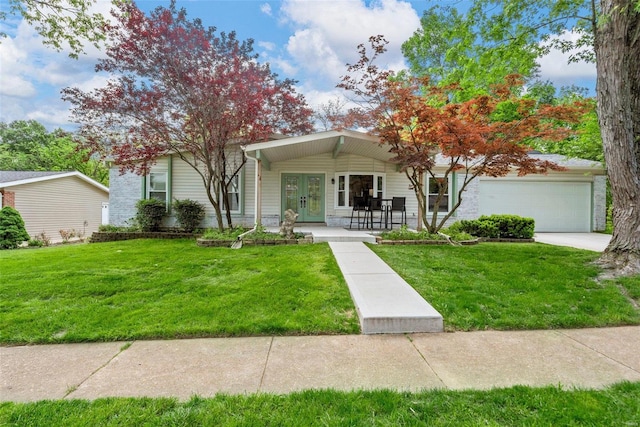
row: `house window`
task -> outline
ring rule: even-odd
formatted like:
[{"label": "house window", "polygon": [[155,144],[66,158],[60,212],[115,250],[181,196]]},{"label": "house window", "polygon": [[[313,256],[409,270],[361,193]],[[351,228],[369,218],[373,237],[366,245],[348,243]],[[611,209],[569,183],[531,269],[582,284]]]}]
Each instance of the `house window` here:
[{"label": "house window", "polygon": [[353,201],[354,197],[376,197],[380,198],[384,197],[384,186],[385,176],[382,174],[345,173],[336,175],[337,186],[336,187],[336,207],[349,207],[353,206]]},{"label": "house window", "polygon": [[439,213],[447,213],[451,208],[450,202],[451,198],[449,192],[450,186],[449,179],[442,177],[432,177],[428,176],[428,212],[434,212],[435,204],[441,189],[443,192],[439,203],[438,210]]},{"label": "house window", "polygon": [[[236,174],[231,180],[228,185],[227,189],[229,200],[229,209],[231,213],[241,213],[241,183],[240,174]],[[221,199],[222,201],[222,194]]]},{"label": "house window", "polygon": [[165,202],[167,205],[167,183],[168,181],[167,176],[167,172],[161,171],[163,172],[151,172],[149,176],[147,188],[147,198],[151,199],[151,198],[159,200]]}]

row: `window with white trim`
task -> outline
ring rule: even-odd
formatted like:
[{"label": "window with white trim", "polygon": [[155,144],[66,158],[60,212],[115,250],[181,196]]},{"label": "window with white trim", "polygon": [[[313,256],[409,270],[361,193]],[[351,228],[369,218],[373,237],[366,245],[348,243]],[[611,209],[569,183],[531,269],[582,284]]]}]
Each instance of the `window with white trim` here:
[{"label": "window with white trim", "polygon": [[434,177],[428,176],[427,188],[428,190],[428,212],[431,213],[434,211],[435,205],[441,186],[443,187],[443,193],[441,197],[438,209],[438,213],[446,213],[450,211],[451,207],[451,201],[450,192],[451,184],[449,179],[442,177]]},{"label": "window with white trim", "polygon": [[336,207],[349,207],[353,206],[353,201],[354,197],[369,197],[384,198],[385,174],[349,173],[336,174]]},{"label": "window with white trim", "polygon": [[147,182],[147,198],[149,199],[153,198],[162,201],[166,204],[168,203],[167,198],[168,193],[167,188],[168,179],[166,171],[157,171],[153,172],[150,172]]},{"label": "window with white trim", "polygon": [[[236,174],[231,180],[228,185],[227,190],[229,198],[229,209],[231,213],[241,213],[241,174]],[[227,180],[229,179],[227,176]],[[224,203],[222,206],[224,207]],[[222,194],[221,199],[222,201]]]}]

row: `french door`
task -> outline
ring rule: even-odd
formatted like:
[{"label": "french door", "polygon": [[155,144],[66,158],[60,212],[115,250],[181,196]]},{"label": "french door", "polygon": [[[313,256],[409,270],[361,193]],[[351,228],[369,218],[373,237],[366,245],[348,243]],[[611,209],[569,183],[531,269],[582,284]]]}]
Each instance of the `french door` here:
[{"label": "french door", "polygon": [[284,211],[291,209],[298,214],[297,222],[324,222],[325,190],[325,178],[324,174],[282,174],[282,208],[281,217],[284,218]]}]

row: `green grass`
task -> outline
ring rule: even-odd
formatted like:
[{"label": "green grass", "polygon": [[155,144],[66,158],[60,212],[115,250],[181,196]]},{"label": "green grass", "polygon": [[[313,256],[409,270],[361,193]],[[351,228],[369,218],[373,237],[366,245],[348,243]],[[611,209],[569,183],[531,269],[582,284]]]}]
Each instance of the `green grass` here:
[{"label": "green grass", "polygon": [[133,240],[122,242],[59,246],[46,248],[0,252],[0,342],[7,344],[129,340],[138,339],[284,334],[327,334],[360,332],[357,317],[345,283],[327,244],[271,247],[244,247],[240,250],[198,247],[193,240]]},{"label": "green grass", "polygon": [[134,399],[114,398],[91,401],[46,401],[25,404],[13,403],[0,404],[0,424],[10,426],[125,426],[134,425],[157,426],[190,426],[197,425],[220,426],[454,426],[579,426],[640,426],[640,383],[621,383],[602,390],[566,390],[556,387],[534,388],[521,386],[487,391],[451,391],[439,390],[416,393],[385,391],[358,391],[354,392],[322,391],[307,391],[285,395],[258,394],[235,396],[221,395],[206,399],[195,397],[185,403],[173,399]]},{"label": "green grass", "polygon": [[601,282],[595,281],[600,270],[590,263],[599,256],[595,252],[537,244],[484,243],[476,246],[455,247],[449,246],[370,246],[373,250],[393,268],[444,316],[447,330],[512,329],[535,329],[597,327],[640,323],[640,312],[630,299],[640,302],[640,277]]}]

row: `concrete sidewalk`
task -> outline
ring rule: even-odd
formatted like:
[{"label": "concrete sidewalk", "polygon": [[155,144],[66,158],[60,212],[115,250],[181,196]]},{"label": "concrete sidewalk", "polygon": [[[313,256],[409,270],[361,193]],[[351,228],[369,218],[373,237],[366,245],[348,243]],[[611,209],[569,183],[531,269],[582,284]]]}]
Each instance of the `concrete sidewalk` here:
[{"label": "concrete sidewalk", "polygon": [[418,390],[439,388],[452,389],[484,389],[517,385],[545,386],[561,384],[568,387],[597,388],[625,380],[640,381],[640,327],[506,332],[493,331],[432,334],[228,338],[112,343],[0,347],[0,401],[35,401],[45,399],[92,399],[111,396],[189,398],[194,395],[205,397],[221,393],[285,393],[307,389],[331,388],[339,390],[370,389]]}]

